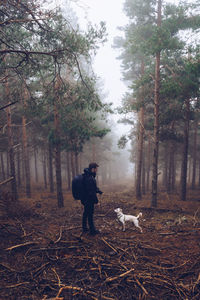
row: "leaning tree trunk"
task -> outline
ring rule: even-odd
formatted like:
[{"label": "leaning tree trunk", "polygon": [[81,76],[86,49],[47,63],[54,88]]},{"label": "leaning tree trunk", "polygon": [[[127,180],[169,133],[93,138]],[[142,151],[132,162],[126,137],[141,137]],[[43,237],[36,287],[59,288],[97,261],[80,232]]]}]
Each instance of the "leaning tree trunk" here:
[{"label": "leaning tree trunk", "polygon": [[[156,54],[155,76],[154,100],[154,141],[153,139],[154,146],[153,151],[152,178],[152,193],[151,206],[153,207],[157,207],[157,194],[158,174],[158,165],[159,145],[159,117],[160,87],[160,52],[159,50]],[[161,27],[161,7],[162,1],[158,0],[158,11],[157,24],[158,28]]]},{"label": "leaning tree trunk", "polygon": [[188,158],[188,154],[189,136],[189,117],[190,113],[189,100],[186,101],[185,115],[184,134],[183,150],[182,163],[181,171],[180,190],[180,200],[184,201],[186,200],[187,188],[187,172]]},{"label": "leaning tree trunk", "polygon": [[56,176],[56,180],[57,198],[58,208],[64,207],[64,202],[62,188],[62,184],[61,165],[61,154],[60,135],[60,126],[58,109],[59,99],[59,95],[58,91],[60,86],[58,75],[56,79],[55,92],[54,111],[54,119],[55,137],[56,141],[55,142],[55,160]]}]

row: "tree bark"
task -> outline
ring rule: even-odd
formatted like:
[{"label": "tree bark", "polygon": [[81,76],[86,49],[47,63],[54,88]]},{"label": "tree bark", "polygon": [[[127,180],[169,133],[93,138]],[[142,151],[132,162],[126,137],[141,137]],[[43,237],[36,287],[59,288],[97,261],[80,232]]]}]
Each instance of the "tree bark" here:
[{"label": "tree bark", "polygon": [[47,172],[46,157],[46,152],[44,148],[43,153],[43,168],[44,182],[44,188],[47,189]]},{"label": "tree bark", "polygon": [[148,138],[148,151],[147,158],[148,156],[147,161],[147,173],[146,186],[146,190],[149,191],[150,187],[150,174],[151,158],[151,141],[149,136]]},{"label": "tree bark", "polygon": [[[158,166],[159,146],[159,115],[160,95],[160,52],[159,50],[156,54],[155,76],[154,100],[154,139],[153,143],[154,143],[153,153],[153,157],[152,172],[153,172],[152,179],[152,195],[151,206],[153,207],[157,207],[157,195],[158,175]],[[158,9],[157,26],[161,28],[161,9],[162,1],[158,0]]]},{"label": "tree bark", "polygon": [[146,193],[146,161],[145,156],[146,158],[145,153],[145,147],[143,150],[142,166],[142,194],[145,195]]},{"label": "tree bark", "polygon": [[2,180],[5,180],[6,179],[5,172],[4,162],[3,158],[3,154],[1,151],[1,164],[2,176]]},{"label": "tree bark", "polygon": [[75,172],[76,173],[75,171],[74,160],[74,154],[71,150],[71,164],[72,178],[76,177],[75,176]]},{"label": "tree bark", "polygon": [[[137,199],[141,199],[142,198],[141,185],[142,173],[143,155],[143,150],[144,132],[144,104],[142,103],[144,99],[143,98],[143,91],[141,91],[141,100],[140,98],[141,104],[143,106],[141,106],[139,114],[139,135],[138,144],[137,163],[137,167],[136,186],[136,197]],[[142,61],[141,64],[141,76],[143,76],[144,72],[144,61]]]},{"label": "tree bark", "polygon": [[23,150],[24,158],[23,156],[25,172],[26,191],[26,195],[29,199],[31,196],[31,192],[30,177],[30,173],[29,158],[27,145],[27,141],[26,124],[26,119],[23,115],[22,118],[22,134],[23,148],[24,152]]},{"label": "tree bark", "polygon": [[75,152],[74,154],[75,162],[75,170],[77,176],[79,172],[79,168],[78,157],[78,153]]},{"label": "tree bark", "polygon": [[69,152],[66,152],[67,167],[67,178],[68,190],[71,190],[71,172],[70,161]]},{"label": "tree bark", "polygon": [[[15,169],[14,151],[13,146],[13,135],[12,131],[11,110],[11,106],[9,106],[6,108],[7,118],[7,126],[8,144],[8,153],[9,157],[8,166],[10,166],[10,172],[9,177],[13,177],[12,181],[11,182],[11,187],[13,200],[16,201],[18,200],[18,195],[16,178]],[[9,92],[8,81],[6,80],[5,86],[6,90],[5,93],[8,100],[9,98]],[[10,104],[10,101],[7,103]]]},{"label": "tree bark", "polygon": [[34,147],[34,160],[35,174],[35,180],[37,184],[38,182],[38,175],[37,160],[37,149],[38,148]]},{"label": "tree bark", "polygon": [[20,147],[17,152],[17,179],[18,187],[22,186],[21,185],[21,158],[20,160],[21,153],[20,148],[22,147]]},{"label": "tree bark", "polygon": [[176,170],[175,155],[175,147],[173,143],[172,148],[173,146],[172,155],[172,179],[171,177],[172,182],[171,183],[172,191],[175,191],[176,185]]},{"label": "tree bark", "polygon": [[13,139],[11,125],[11,110],[10,106],[6,109],[7,113],[7,123],[8,141],[8,149],[9,157],[10,173],[10,177],[14,177],[13,178],[11,182],[11,187],[13,200],[16,201],[18,200],[17,183],[16,184],[15,166],[14,156],[13,143]]},{"label": "tree bark", "polygon": [[199,167],[199,177],[198,184],[199,190],[200,188],[200,157],[199,160],[199,165],[198,163]]},{"label": "tree bark", "polygon": [[[23,114],[22,119],[22,136],[23,150],[24,158],[23,156],[25,170],[25,174],[26,190],[26,195],[29,199],[31,196],[31,191],[30,174],[29,156],[28,149],[27,137],[26,122],[26,118]],[[28,93],[26,86],[24,89],[24,97],[23,106],[25,109],[26,105],[26,101],[28,96],[27,92]]]},{"label": "tree bark", "polygon": [[55,93],[54,112],[54,119],[55,137],[56,141],[55,142],[55,159],[56,177],[56,181],[57,197],[58,208],[64,207],[64,202],[62,190],[62,184],[61,165],[61,154],[60,135],[60,128],[59,115],[58,111],[59,97],[58,90],[60,86],[58,75],[57,74],[55,89]]},{"label": "tree bark", "polygon": [[139,114],[139,136],[138,145],[137,162],[137,168],[136,185],[136,197],[137,199],[141,199],[142,197],[141,187],[142,169],[143,148],[144,132],[144,107],[141,107]]}]

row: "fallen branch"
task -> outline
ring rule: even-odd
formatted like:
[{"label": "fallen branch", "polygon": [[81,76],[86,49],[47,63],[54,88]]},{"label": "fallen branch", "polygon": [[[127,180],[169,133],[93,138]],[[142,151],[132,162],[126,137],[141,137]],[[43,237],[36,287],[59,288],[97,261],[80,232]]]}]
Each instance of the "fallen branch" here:
[{"label": "fallen branch", "polygon": [[24,282],[20,283],[13,285],[6,286],[6,288],[12,288],[20,286],[26,284],[30,284],[30,282]]},{"label": "fallen branch", "polygon": [[27,245],[37,244],[34,242],[26,242],[26,243],[15,245],[11,247],[4,249],[7,251],[15,249],[22,247],[29,246]]},{"label": "fallen branch", "polygon": [[144,287],[136,277],[137,276],[134,276],[137,283],[139,285],[146,295],[148,295],[148,293],[146,289]]},{"label": "fallen branch", "polygon": [[132,269],[128,270],[128,271],[121,274],[117,276],[113,277],[109,277],[104,281],[107,282],[111,282],[119,278],[121,278],[125,276],[135,270],[133,267]]},{"label": "fallen branch", "polygon": [[118,253],[116,249],[112,246],[103,238],[100,239],[115,252]]}]

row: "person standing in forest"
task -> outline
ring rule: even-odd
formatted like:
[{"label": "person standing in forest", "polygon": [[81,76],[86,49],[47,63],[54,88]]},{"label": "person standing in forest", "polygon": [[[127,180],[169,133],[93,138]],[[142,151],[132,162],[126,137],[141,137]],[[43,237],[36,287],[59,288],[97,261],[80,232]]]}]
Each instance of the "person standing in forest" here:
[{"label": "person standing in forest", "polygon": [[[94,204],[98,204],[98,200],[97,193],[102,194],[102,192],[97,186],[96,179],[95,179],[97,171],[97,170],[99,166],[97,163],[94,162],[89,164],[88,168],[84,168],[83,180],[84,190],[83,195],[81,199],[81,203],[84,205],[84,209],[82,219],[82,232],[84,233],[89,231],[90,235],[95,235],[101,233],[95,228],[93,219],[94,209]],[[88,222],[89,228],[88,230],[87,224]]]}]

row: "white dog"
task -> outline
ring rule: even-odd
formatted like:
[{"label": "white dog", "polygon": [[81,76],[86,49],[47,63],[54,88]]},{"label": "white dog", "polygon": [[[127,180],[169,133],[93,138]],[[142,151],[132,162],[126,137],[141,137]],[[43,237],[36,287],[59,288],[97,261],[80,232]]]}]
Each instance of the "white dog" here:
[{"label": "white dog", "polygon": [[133,222],[136,227],[140,229],[140,230],[142,234],[142,229],[139,225],[138,218],[142,216],[142,215],[141,211],[138,215],[138,216],[127,215],[123,214],[122,210],[121,208],[117,208],[114,210],[117,214],[117,217],[120,222],[122,223],[123,231],[125,231],[125,222],[128,221]]}]

